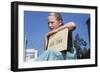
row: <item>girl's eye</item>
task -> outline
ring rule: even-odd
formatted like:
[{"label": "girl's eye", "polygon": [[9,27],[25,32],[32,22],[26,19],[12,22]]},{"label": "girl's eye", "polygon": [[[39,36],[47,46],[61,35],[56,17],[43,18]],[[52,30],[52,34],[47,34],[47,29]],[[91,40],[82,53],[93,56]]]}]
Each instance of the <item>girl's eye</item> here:
[{"label": "girl's eye", "polygon": [[55,22],[48,22],[48,24],[53,24]]}]

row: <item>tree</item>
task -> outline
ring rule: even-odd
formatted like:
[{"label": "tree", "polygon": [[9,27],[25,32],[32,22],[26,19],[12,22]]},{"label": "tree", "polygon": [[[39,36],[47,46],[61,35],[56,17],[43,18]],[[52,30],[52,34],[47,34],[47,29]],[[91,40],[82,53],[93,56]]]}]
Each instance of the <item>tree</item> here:
[{"label": "tree", "polygon": [[[77,33],[74,40],[74,47],[76,48],[77,52],[77,58],[80,59],[89,58],[90,54],[90,51],[89,53],[90,50],[87,50],[86,45],[87,47],[87,42],[82,38],[79,36],[79,33]],[[82,49],[82,47],[83,47],[83,48]]]}]

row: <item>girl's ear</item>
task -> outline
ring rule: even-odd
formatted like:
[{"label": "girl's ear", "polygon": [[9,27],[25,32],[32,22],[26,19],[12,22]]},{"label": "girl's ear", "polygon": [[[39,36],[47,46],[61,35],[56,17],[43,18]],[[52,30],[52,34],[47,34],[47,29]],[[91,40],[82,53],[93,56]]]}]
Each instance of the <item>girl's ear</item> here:
[{"label": "girl's ear", "polygon": [[60,27],[62,25],[62,21],[60,19],[59,24]]}]

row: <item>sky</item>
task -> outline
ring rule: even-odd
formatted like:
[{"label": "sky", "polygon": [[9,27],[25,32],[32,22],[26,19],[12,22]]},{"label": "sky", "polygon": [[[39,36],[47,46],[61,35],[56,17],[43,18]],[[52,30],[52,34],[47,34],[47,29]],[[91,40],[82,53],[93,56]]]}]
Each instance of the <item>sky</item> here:
[{"label": "sky", "polygon": [[[48,12],[44,12],[28,11],[24,11],[24,37],[26,38],[27,42],[27,47],[26,47],[27,49],[34,48],[38,50],[38,55],[40,55],[44,50],[44,37],[46,33],[50,31],[48,27],[48,18],[47,20],[48,16]],[[75,38],[75,36],[78,32],[79,34],[79,36],[84,39],[87,43],[87,46],[85,47],[89,48],[88,32],[87,25],[86,27],[86,22],[90,16],[89,14],[77,13],[61,13],[63,20],[64,23],[67,23],[72,21],[76,24],[76,28],[73,32],[73,38]]]}]

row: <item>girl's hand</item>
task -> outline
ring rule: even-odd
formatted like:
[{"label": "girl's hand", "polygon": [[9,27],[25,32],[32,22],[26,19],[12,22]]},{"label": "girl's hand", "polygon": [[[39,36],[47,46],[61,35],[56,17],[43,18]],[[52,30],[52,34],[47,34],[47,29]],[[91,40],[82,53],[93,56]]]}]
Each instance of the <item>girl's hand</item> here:
[{"label": "girl's hand", "polygon": [[66,27],[71,31],[75,30],[76,26],[74,22],[68,22],[70,23],[66,23],[65,26]]}]

